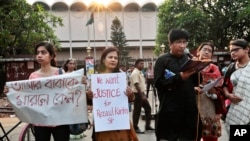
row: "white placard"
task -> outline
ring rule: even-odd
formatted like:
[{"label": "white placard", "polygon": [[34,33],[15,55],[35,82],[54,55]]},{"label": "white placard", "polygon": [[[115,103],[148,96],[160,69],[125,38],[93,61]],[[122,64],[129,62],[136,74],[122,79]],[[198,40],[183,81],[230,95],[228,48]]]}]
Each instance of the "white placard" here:
[{"label": "white placard", "polygon": [[126,84],[126,75],[123,71],[123,73],[119,73],[99,74],[92,74],[91,77],[91,89],[93,92],[93,114],[95,127],[95,131],[98,132],[102,131],[115,130],[130,129],[129,117],[129,113],[128,98],[125,93],[127,85]]},{"label": "white placard", "polygon": [[59,125],[79,123],[84,123],[88,122],[87,113],[87,106],[86,101],[85,86],[81,83],[83,75],[83,69],[74,72],[50,77],[46,77],[29,80],[8,82],[5,84],[9,87],[9,92],[7,96],[14,109],[17,116],[21,121],[38,125],[50,125],[54,126]]},{"label": "white placard", "polygon": [[202,92],[206,92],[212,88],[217,86],[221,81],[224,77],[222,76],[216,79],[217,80],[212,81],[209,83],[203,86],[202,91]]}]

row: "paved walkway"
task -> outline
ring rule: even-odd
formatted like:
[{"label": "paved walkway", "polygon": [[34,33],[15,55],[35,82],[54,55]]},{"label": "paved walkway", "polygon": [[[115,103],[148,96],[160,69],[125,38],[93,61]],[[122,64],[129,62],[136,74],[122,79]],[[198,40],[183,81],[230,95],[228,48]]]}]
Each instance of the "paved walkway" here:
[{"label": "paved walkway", "polygon": [[[19,122],[18,118],[14,117],[10,118],[0,118],[0,121],[4,127],[5,130],[7,131],[17,123]],[[154,131],[148,131],[144,134],[138,134],[138,137],[140,141],[154,141],[156,140],[155,136]],[[21,123],[16,129],[11,132],[8,136],[11,141],[18,141],[18,137],[21,130],[24,124],[25,123]],[[71,139],[71,141],[92,141],[91,139],[92,129],[86,131],[83,133],[87,135],[87,136],[81,139]],[[152,98],[152,94],[150,94],[149,97],[149,101],[151,105],[155,105],[153,106],[152,107],[152,112],[155,113],[157,108],[158,102],[153,99],[155,98]],[[222,135],[219,139],[219,141],[228,141],[228,136],[226,132],[224,127],[224,123],[222,121]],[[139,122],[139,126],[143,131],[145,123],[145,121],[144,120],[140,120]],[[154,122],[152,119],[152,127],[154,127]],[[0,136],[4,135],[3,134],[1,130],[0,131]]]},{"label": "paved walkway", "polygon": [[[0,118],[0,120],[6,131],[7,131],[12,127],[19,121],[18,118],[14,117],[15,118]],[[144,134],[138,134],[138,137],[140,141],[156,141],[154,131],[148,131]],[[23,123],[20,125],[8,135],[9,139],[12,141],[18,141],[18,137],[22,127],[23,127],[24,123]],[[88,136],[81,139],[73,139],[70,141],[76,141],[74,140],[83,141],[91,141],[91,139],[92,129],[86,131],[83,133],[87,135]],[[222,124],[223,126],[223,130],[222,135],[219,139],[219,141],[228,141],[228,137],[226,133],[224,128],[224,124]],[[139,125],[143,130],[144,121],[141,120]],[[1,130],[0,132],[0,136],[4,135],[3,134]],[[153,121],[152,122],[153,124]]]}]

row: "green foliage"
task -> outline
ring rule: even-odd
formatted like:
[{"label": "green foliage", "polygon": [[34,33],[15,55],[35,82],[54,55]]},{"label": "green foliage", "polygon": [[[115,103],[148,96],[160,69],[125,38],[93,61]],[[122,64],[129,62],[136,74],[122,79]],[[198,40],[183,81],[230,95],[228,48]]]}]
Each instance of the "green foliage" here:
[{"label": "green foliage", "polygon": [[33,53],[33,49],[35,44],[40,41],[49,41],[57,45],[55,47],[59,47],[58,39],[54,33],[53,27],[54,28],[58,26],[62,26],[62,19],[58,17],[52,15],[46,11],[39,5],[32,6],[28,4],[25,0],[13,0],[13,2],[4,3],[0,8],[0,42],[1,50],[0,55],[23,54],[28,54]]},{"label": "green foliage", "polygon": [[125,33],[123,32],[123,28],[120,21],[116,16],[112,22],[111,29],[111,41],[113,45],[114,46],[118,48],[120,53],[120,56],[119,57],[121,61],[121,65],[122,64],[126,66],[128,65],[128,62],[126,61],[128,58],[128,51],[126,47],[127,47],[127,42]]},{"label": "green foliage", "polygon": [[246,10],[250,8],[250,1],[248,0],[237,0],[233,1],[227,0],[219,0],[212,2],[209,0],[201,0],[199,4],[202,10],[211,15],[211,19],[208,21],[211,28],[210,30],[211,30],[214,36],[210,35],[212,40],[214,41],[217,46],[223,48],[228,45],[228,44],[231,39],[242,38],[249,40],[249,35],[250,27],[247,25],[250,21],[250,12]]},{"label": "green foliage", "polygon": [[229,41],[236,38],[244,38],[248,40],[250,39],[250,34],[249,36],[250,29],[249,25],[250,21],[250,0],[233,0],[235,1],[227,0],[178,0],[180,1],[172,0],[166,0],[159,8],[159,12],[158,14],[159,22],[158,26],[156,44],[158,44],[155,49],[155,53],[159,50],[159,46],[163,43],[166,45],[168,44],[167,39],[167,35],[170,30],[176,28],[181,28],[185,29],[190,32],[191,37],[188,46],[191,50],[197,47],[201,42],[206,41],[213,41],[217,48],[223,48],[228,45]]}]

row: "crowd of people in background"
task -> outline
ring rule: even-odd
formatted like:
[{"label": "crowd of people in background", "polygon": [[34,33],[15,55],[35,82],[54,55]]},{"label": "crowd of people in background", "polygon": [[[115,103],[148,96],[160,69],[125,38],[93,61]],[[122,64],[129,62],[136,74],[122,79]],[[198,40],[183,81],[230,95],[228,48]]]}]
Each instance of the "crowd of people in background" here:
[{"label": "crowd of people in background", "polygon": [[[124,64],[120,64],[119,51],[114,47],[108,47],[102,53],[97,70],[98,74],[126,72],[127,86],[125,94],[127,95],[129,104],[133,103],[132,119],[130,122],[130,130],[95,132],[95,125],[93,128],[93,141],[106,141],[110,140],[137,141],[138,139],[136,133],[146,133],[138,125],[139,119],[141,115],[141,108],[144,108],[145,116],[145,130],[155,130],[157,141],[199,141],[203,138],[203,141],[217,141],[221,134],[221,118],[225,121],[228,132],[230,129],[230,125],[250,125],[250,116],[249,102],[250,82],[249,45],[247,41],[243,39],[238,39],[230,41],[229,46],[229,51],[233,62],[227,66],[220,67],[212,63],[199,71],[195,70],[179,71],[183,64],[190,59],[203,61],[206,60],[212,60],[212,56],[214,52],[214,46],[212,42],[202,42],[197,48],[197,54],[193,54],[192,57],[184,51],[187,47],[190,36],[186,30],[180,29],[172,29],[168,35],[168,42],[170,51],[162,55],[154,62],[147,62],[147,68],[144,67],[144,60],[139,58],[134,62],[134,66],[127,68]],[[40,69],[30,74],[29,79],[34,79],[52,76],[59,75],[59,68],[56,67],[55,56],[52,43],[42,42],[35,46],[35,53],[37,62],[41,65]],[[69,125],[63,125],[54,127],[37,125],[34,124],[36,141],[49,141],[52,133],[55,141],[69,141]],[[155,128],[151,126],[152,110],[148,98],[150,90],[158,100],[160,105],[155,120]],[[218,99],[217,87],[223,88],[225,103],[228,109],[227,114],[223,114],[217,112],[216,100]],[[64,63],[62,73],[69,73],[77,70],[77,63],[75,59],[70,58]],[[214,81],[224,75],[223,81],[206,91],[203,91],[203,86]],[[93,106],[93,92],[88,88],[86,91],[88,105]],[[8,94],[8,87],[5,87],[4,94]]]}]

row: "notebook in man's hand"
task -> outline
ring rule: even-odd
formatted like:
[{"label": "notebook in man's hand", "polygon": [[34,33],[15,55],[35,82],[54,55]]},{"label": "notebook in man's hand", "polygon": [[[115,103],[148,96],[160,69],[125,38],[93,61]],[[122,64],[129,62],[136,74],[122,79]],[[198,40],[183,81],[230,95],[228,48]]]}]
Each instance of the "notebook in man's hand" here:
[{"label": "notebook in man's hand", "polygon": [[196,70],[198,72],[205,68],[207,66],[211,63],[213,62],[210,60],[203,60],[205,61],[195,60],[190,59],[184,63],[179,70],[181,72],[189,71],[194,70]]}]

